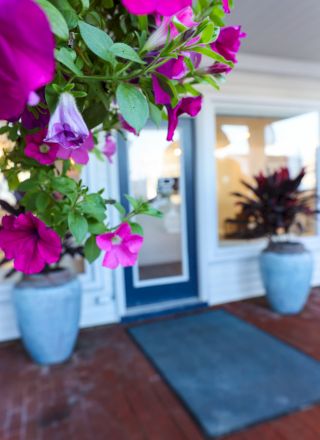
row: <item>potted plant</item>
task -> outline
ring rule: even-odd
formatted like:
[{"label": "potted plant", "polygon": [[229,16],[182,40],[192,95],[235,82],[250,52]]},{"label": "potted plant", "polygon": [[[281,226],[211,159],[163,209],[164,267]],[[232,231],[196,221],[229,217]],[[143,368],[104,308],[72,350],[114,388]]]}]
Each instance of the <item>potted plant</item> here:
[{"label": "potted plant", "polygon": [[[0,0],[0,47],[2,56],[0,70],[0,120],[5,121],[0,128],[0,133],[7,141],[0,152],[0,170],[16,199],[15,205],[0,201],[2,210],[7,212],[0,222],[0,250],[3,256],[2,265],[12,263],[11,275],[14,271],[24,274],[14,289],[14,302],[23,341],[30,354],[37,362],[47,364],[61,362],[70,357],[78,332],[82,286],[63,261],[66,255],[84,258],[91,263],[104,251],[103,266],[112,269],[134,265],[143,242],[142,231],[134,219],[141,214],[159,216],[159,212],[150,208],[147,201],[128,198],[132,209],[129,213],[117,201],[106,199],[103,187],[100,192],[91,193],[81,180],[79,169],[87,164],[91,153],[111,161],[116,151],[115,132],[125,136],[126,131],[138,134],[150,118],[157,126],[163,118],[168,120],[168,141],[172,141],[181,113],[196,116],[201,108],[202,98],[195,86],[203,81],[217,88],[221,80],[234,66],[241,39],[245,36],[240,27],[223,27],[223,15],[230,12],[229,0],[210,0],[195,2],[191,0],[156,1],[118,0]],[[110,225],[107,212],[113,207],[120,211],[119,225]],[[199,67],[203,54],[213,60],[210,67]],[[105,138],[104,146],[100,149],[101,132]]]},{"label": "potted plant", "polygon": [[[268,237],[268,244],[260,256],[260,269],[268,300],[271,306],[276,312],[284,314],[292,314],[299,313],[303,308],[309,295],[313,264],[312,255],[300,241],[290,239],[289,233],[295,231],[301,232],[304,228],[301,222],[304,217],[314,216],[317,212],[314,206],[316,197],[312,191],[300,191],[300,185],[305,175],[305,171],[303,168],[296,177],[290,177],[288,168],[282,168],[268,175],[261,174],[254,177],[254,184],[242,181],[248,193],[232,193],[238,200],[237,204],[241,209],[236,219],[229,219],[227,222],[238,229],[238,236],[253,238]],[[237,232],[233,232],[232,236],[237,236]]]}]

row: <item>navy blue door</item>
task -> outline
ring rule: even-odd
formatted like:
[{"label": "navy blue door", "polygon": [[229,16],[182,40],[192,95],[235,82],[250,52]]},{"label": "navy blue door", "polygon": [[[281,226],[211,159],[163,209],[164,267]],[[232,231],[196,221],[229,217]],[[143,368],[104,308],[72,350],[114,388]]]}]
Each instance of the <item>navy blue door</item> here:
[{"label": "navy blue door", "polygon": [[[151,304],[168,301],[197,297],[197,272],[196,241],[194,179],[195,170],[194,139],[194,127],[192,119],[185,119],[180,121],[175,138],[175,142],[166,142],[166,126],[157,128],[150,124],[142,132],[139,137],[129,134],[127,140],[119,139],[119,160],[121,193],[143,198],[149,201],[153,207],[163,212],[163,219],[143,216],[138,219],[144,230],[145,242],[139,257],[139,261],[136,267],[125,269],[126,302],[128,307]],[[128,201],[124,198],[121,202],[126,206]]]}]

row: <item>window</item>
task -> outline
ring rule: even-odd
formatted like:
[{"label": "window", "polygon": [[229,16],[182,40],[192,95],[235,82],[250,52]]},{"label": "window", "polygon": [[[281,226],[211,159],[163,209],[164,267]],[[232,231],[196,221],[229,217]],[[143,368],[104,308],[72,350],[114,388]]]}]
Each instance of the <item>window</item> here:
[{"label": "window", "polygon": [[[319,143],[319,115],[316,111],[288,117],[259,117],[218,114],[216,120],[216,144],[215,153],[216,167],[219,239],[221,244],[227,244],[232,241],[227,237],[231,235],[225,220],[236,217],[238,211],[231,193],[236,191],[245,192],[245,188],[241,185],[240,180],[252,181],[252,176],[257,174],[261,171],[272,171],[283,166],[288,167],[294,177],[302,167],[306,167],[307,174],[303,182],[303,190],[314,190],[316,186],[316,156]],[[305,220],[305,235],[316,235],[316,224],[314,219]]]}]

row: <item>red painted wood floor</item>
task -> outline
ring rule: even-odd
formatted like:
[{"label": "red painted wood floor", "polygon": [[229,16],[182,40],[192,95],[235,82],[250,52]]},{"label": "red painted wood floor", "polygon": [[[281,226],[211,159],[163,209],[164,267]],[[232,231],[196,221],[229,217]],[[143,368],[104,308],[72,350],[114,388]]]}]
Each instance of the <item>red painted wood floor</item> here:
[{"label": "red painted wood floor", "polygon": [[[26,356],[20,344],[16,342],[0,346],[0,440],[197,440],[204,439],[202,433],[175,396],[127,335],[124,327],[116,325],[82,332],[77,349],[71,361],[64,365],[51,368],[35,366]],[[320,360],[320,290],[315,290],[304,312],[298,317],[280,317],[268,310],[263,300],[254,300],[230,304],[224,307],[231,312],[286,341]],[[310,408],[226,437],[223,440],[320,440],[320,405]]]}]

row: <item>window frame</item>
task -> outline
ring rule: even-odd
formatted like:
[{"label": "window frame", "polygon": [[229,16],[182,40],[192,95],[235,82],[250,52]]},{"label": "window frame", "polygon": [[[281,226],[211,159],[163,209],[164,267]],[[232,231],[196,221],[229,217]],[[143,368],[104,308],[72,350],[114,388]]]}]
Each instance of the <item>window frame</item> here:
[{"label": "window frame", "polygon": [[[209,98],[207,104],[211,109],[211,115],[213,115],[213,120],[211,137],[213,140],[212,152],[214,157],[214,167],[213,171],[214,187],[213,199],[214,207],[214,217],[211,222],[212,227],[214,224],[214,245],[211,250],[210,255],[210,264],[219,261],[224,261],[255,257],[261,252],[266,245],[266,239],[249,240],[241,244],[222,246],[219,237],[218,218],[217,174],[215,154],[216,142],[216,119],[217,115],[236,116],[287,117],[294,116],[298,113],[317,112],[319,119],[319,146],[320,146],[320,111],[319,106],[312,103],[299,103],[298,100],[294,103],[286,103],[281,100],[274,99],[272,103],[262,100],[247,100],[229,97],[220,96],[219,99]],[[320,214],[316,214],[316,235],[310,236],[300,237],[299,240],[312,250],[320,250]],[[320,194],[320,147],[318,148],[316,158],[316,185],[317,193]],[[320,210],[320,199],[317,206]]]}]

